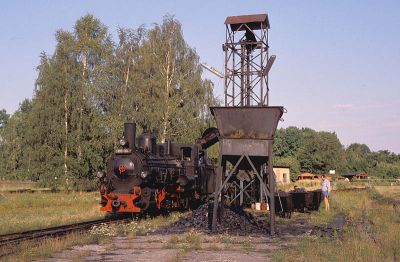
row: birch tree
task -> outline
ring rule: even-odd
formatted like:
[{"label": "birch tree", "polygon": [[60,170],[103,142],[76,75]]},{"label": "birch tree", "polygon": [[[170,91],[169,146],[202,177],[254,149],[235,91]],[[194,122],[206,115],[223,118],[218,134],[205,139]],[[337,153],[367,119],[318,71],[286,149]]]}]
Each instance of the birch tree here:
[{"label": "birch tree", "polygon": [[138,72],[141,84],[139,95],[144,98],[139,106],[142,118],[138,120],[143,128],[147,128],[157,133],[160,142],[170,139],[189,142],[200,136],[207,116],[208,105],[215,103],[212,93],[212,83],[201,78],[202,70],[199,63],[199,58],[194,49],[190,48],[184,39],[181,24],[171,16],[165,16],[161,24],[155,24],[153,28],[148,31],[147,38],[140,50],[139,58],[135,68]]}]

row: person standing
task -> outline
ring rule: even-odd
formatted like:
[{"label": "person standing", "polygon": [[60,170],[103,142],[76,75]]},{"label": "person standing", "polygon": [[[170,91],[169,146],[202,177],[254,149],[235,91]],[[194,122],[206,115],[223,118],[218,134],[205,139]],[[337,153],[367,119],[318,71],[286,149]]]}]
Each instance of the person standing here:
[{"label": "person standing", "polygon": [[331,188],[330,181],[325,177],[327,176],[323,175],[321,176],[322,180],[322,195],[324,203],[325,209],[325,210],[329,210],[329,194],[331,190]]}]

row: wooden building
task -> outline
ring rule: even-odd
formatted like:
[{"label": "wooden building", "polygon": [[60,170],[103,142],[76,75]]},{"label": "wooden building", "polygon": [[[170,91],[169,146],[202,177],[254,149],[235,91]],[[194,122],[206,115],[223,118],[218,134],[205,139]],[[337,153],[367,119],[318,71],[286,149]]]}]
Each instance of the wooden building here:
[{"label": "wooden building", "polygon": [[298,175],[297,179],[298,181],[301,180],[315,180],[320,179],[320,175],[309,173],[303,173],[299,175]]},{"label": "wooden building", "polygon": [[343,178],[348,178],[351,182],[351,180],[360,179],[368,179],[368,174],[366,172],[360,171],[356,171],[358,172],[352,172],[341,176],[345,177]]}]

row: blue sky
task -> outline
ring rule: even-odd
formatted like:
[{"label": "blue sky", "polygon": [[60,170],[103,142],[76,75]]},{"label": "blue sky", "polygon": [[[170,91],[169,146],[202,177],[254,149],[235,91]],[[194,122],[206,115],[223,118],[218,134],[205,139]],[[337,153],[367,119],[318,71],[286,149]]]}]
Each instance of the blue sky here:
[{"label": "blue sky", "polygon": [[[277,55],[277,59],[270,73],[270,105],[284,105],[288,110],[279,126],[286,127],[291,125],[335,132],[345,146],[353,142],[366,143],[373,150],[387,149],[400,154],[400,1],[323,1],[234,1],[151,1],[43,1],[14,1],[2,2],[0,13],[0,107],[12,113],[16,110],[20,101],[33,95],[34,83],[37,76],[36,68],[41,51],[51,54],[55,46],[54,33],[59,29],[72,30],[75,20],[88,13],[96,15],[114,35],[117,27],[137,27],[143,24],[150,26],[155,22],[160,22],[165,14],[173,14],[182,23],[185,37],[190,46],[196,49],[202,61],[223,71],[223,54],[221,46],[225,39],[224,21],[226,16],[259,13],[268,13],[271,25],[270,36],[270,52]],[[204,76],[213,80],[215,84],[215,94],[222,98],[223,82],[206,72]]]}]

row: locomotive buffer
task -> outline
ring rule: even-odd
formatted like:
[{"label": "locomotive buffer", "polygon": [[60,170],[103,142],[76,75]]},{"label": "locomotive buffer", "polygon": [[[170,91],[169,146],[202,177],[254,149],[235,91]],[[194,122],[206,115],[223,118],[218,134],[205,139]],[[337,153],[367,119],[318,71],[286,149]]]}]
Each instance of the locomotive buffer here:
[{"label": "locomotive buffer", "polygon": [[[275,208],[274,204],[275,180],[272,167],[272,153],[274,137],[278,122],[284,112],[284,108],[280,106],[269,106],[268,73],[276,57],[268,55],[268,30],[270,26],[267,14],[257,14],[255,15],[231,16],[226,18],[226,40],[223,46],[225,57],[224,89],[225,107],[210,107],[211,111],[216,121],[219,134],[218,138],[220,150],[214,197],[212,220],[212,232],[216,230],[218,210],[223,208],[224,204],[237,204],[242,206],[259,201],[269,203],[269,219],[271,236],[275,231]],[[221,217],[221,223],[225,223]]]}]

